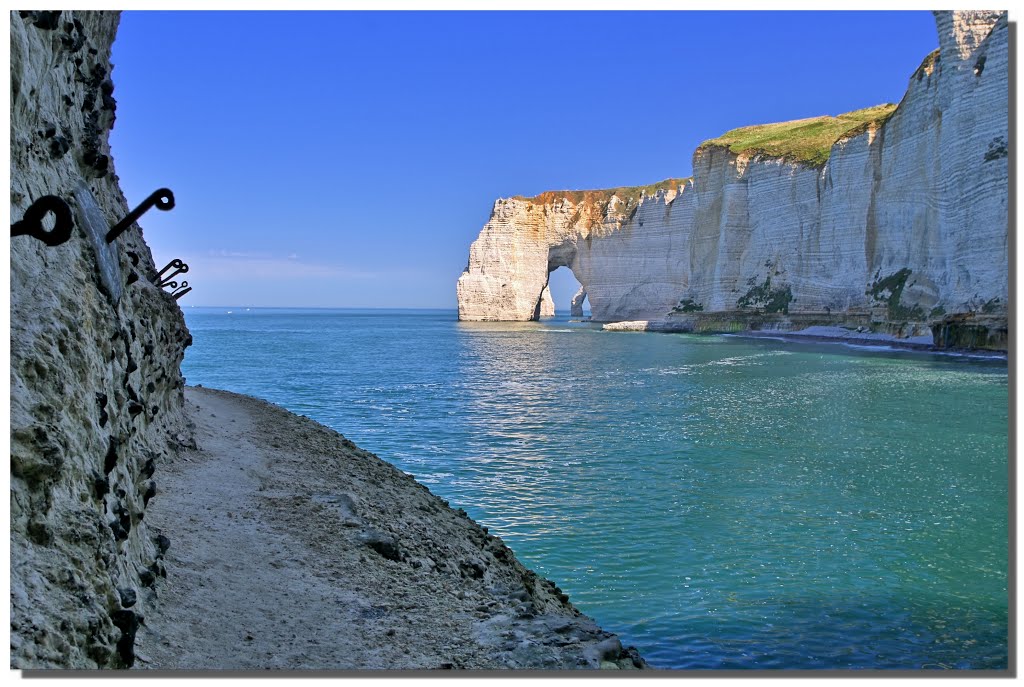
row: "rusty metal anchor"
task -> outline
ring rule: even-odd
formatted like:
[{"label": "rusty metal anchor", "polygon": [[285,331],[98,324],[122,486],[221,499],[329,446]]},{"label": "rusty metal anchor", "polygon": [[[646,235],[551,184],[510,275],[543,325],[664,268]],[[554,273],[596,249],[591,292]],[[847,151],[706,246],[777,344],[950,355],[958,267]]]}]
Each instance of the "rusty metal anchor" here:
[{"label": "rusty metal anchor", "polygon": [[[39,198],[27,209],[22,219],[11,226],[11,236],[28,235],[37,239],[52,247],[60,245],[70,239],[74,223],[72,217],[71,209],[63,199],[52,195],[47,195]],[[43,227],[43,220],[48,213],[54,214],[55,222],[54,227],[48,231]]]},{"label": "rusty metal anchor", "polygon": [[[180,259],[175,258],[171,261],[163,268],[155,274],[152,280],[155,284],[162,287],[168,285],[175,276],[182,273],[187,273],[190,267]],[[173,270],[169,274],[165,274],[169,270]]]},{"label": "rusty metal anchor", "polygon": [[151,194],[133,210],[119,222],[110,229],[105,238],[107,243],[111,243],[125,231],[145,213],[154,206],[163,211],[167,211],[173,209],[175,205],[174,195],[170,189],[161,188]]}]

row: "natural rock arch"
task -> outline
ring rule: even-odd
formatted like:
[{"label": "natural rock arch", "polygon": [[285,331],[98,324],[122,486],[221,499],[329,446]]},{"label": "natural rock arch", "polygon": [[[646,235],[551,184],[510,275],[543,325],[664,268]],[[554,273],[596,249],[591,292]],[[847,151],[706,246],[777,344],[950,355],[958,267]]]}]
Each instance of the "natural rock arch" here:
[{"label": "natural rock arch", "polygon": [[465,321],[526,321],[538,319],[550,272],[566,266],[582,287],[574,300],[579,308],[588,296],[595,321],[619,319],[623,312],[657,315],[668,311],[678,300],[678,285],[661,278],[655,287],[631,285],[624,295],[620,290],[633,278],[622,271],[629,268],[630,259],[622,260],[618,252],[622,242],[632,242],[647,215],[661,215],[682,190],[676,179],[670,188],[611,189],[598,192],[557,192],[530,199],[516,198],[498,200],[485,227],[470,248],[470,260],[457,285],[459,318]]},{"label": "natural rock arch", "polygon": [[[562,259],[549,260],[549,269],[547,282],[541,295],[540,308],[540,318],[551,317],[555,315],[555,311],[569,309],[571,317],[582,317],[581,308],[582,302],[586,295],[586,289],[582,286],[572,268]],[[557,308],[554,300],[557,296],[558,302]]]},{"label": "natural rock arch", "polygon": [[562,221],[565,213],[548,213],[526,200],[511,199],[497,202],[489,222],[471,248],[469,263],[457,286],[460,319],[483,321],[527,321],[539,319],[551,307],[548,285],[550,273],[561,267],[567,267],[585,289],[585,278],[577,264],[577,243],[583,239],[578,222],[572,224]]},{"label": "natural rock arch", "polygon": [[550,247],[548,252],[547,271],[542,289],[538,295],[532,320],[536,320],[554,317],[556,312],[556,308],[550,287],[550,275],[562,267],[566,268],[581,285],[579,290],[573,298],[571,308],[573,313],[577,311],[576,303],[578,295],[582,293],[583,297],[579,299],[579,315],[573,316],[582,316],[582,301],[586,296],[586,290],[572,266],[575,260],[576,252],[574,246],[562,245]]}]

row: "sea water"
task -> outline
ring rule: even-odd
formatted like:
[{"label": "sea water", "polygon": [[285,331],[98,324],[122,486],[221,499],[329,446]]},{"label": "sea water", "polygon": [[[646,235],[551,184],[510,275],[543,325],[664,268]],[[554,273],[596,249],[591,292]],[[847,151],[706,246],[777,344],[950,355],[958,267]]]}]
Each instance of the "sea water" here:
[{"label": "sea water", "polygon": [[182,366],[189,382],[258,396],[328,425],[407,472],[504,539],[525,564],[557,583],[580,609],[639,650],[654,667],[740,669],[803,668],[991,669],[1008,667],[1008,375],[1005,361],[723,336],[613,332],[563,317],[538,323],[459,323],[454,312],[185,308],[194,341]]}]

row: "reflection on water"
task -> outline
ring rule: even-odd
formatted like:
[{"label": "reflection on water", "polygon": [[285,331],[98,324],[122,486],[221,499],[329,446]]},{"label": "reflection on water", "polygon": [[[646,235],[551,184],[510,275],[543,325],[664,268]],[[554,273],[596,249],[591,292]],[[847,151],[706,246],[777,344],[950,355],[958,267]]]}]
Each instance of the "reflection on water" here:
[{"label": "reflection on water", "polygon": [[196,340],[184,363],[189,382],[250,393],[316,418],[407,471],[502,536],[527,564],[558,583],[581,609],[637,647],[654,666],[691,668],[854,667],[990,668],[1007,666],[1007,378],[1005,364],[894,352],[879,354],[838,347],[722,337],[601,332],[596,326],[558,320],[541,323],[457,323],[451,313],[254,310],[244,315],[194,309],[186,314]]}]

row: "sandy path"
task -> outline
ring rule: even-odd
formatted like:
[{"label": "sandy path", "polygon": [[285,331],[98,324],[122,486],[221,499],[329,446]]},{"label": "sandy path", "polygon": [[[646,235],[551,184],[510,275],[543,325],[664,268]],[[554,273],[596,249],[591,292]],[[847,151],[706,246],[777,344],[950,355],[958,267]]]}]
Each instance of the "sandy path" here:
[{"label": "sandy path", "polygon": [[617,639],[577,612],[554,585],[526,570],[502,543],[400,471],[361,450],[331,430],[256,399],[208,389],[186,389],[186,399],[199,450],[184,451],[156,471],[159,490],[146,513],[147,521],[172,540],[165,561],[168,576],[157,583],[150,611],[137,638],[137,667],[167,669],[557,668],[633,667],[632,655],[622,651]]}]

